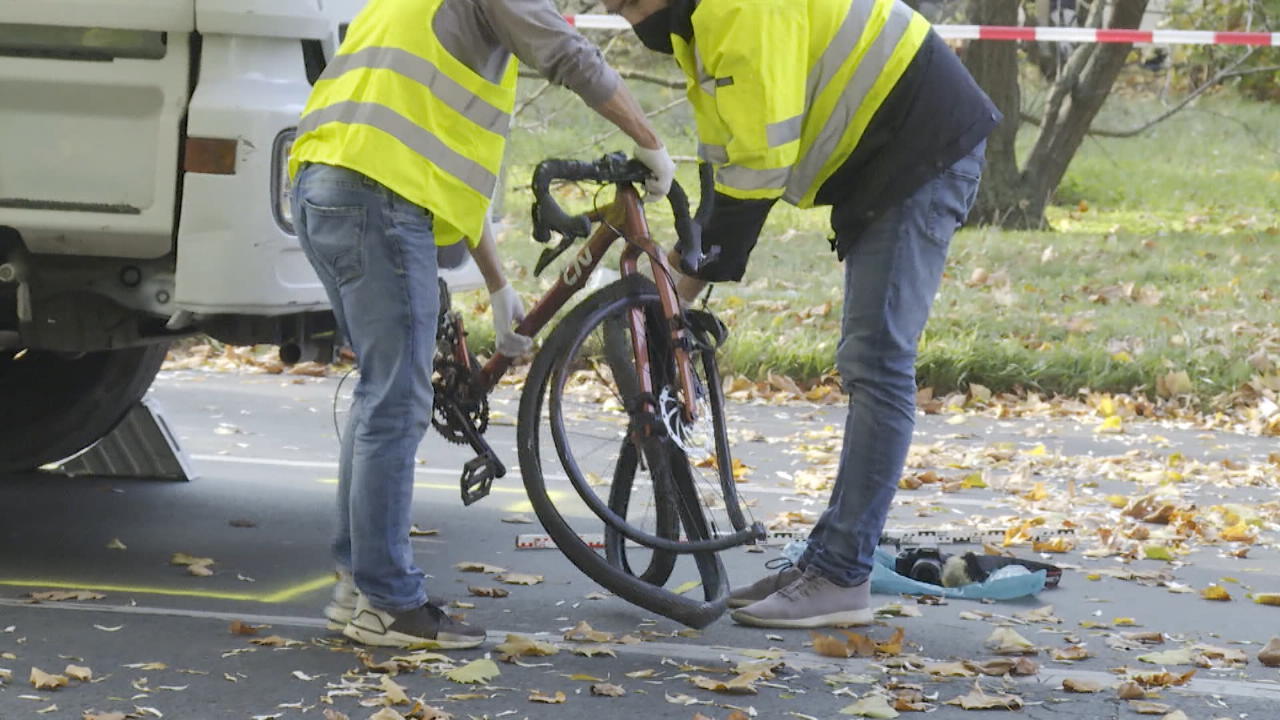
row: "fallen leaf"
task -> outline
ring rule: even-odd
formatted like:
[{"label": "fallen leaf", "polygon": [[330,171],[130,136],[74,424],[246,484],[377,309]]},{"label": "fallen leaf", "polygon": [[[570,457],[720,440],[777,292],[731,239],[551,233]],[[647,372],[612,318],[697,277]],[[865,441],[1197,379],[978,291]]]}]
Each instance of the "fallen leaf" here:
[{"label": "fallen leaf", "polygon": [[643,669],[641,670],[625,673],[627,677],[640,679],[643,678],[651,678],[657,675],[657,671],[653,669]]},{"label": "fallen leaf", "polygon": [[1063,661],[1076,661],[1086,659],[1093,655],[1084,645],[1072,645],[1064,648],[1056,648],[1051,651],[1051,656],[1054,660]]},{"label": "fallen leaf", "polygon": [[1280,637],[1272,637],[1267,644],[1257,655],[1259,662],[1268,667],[1280,667]]},{"label": "fallen leaf", "polygon": [[664,693],[665,699],[668,703],[687,706],[698,704],[709,705],[713,703],[708,700],[699,700],[698,698],[679,693],[675,694],[668,693]]},{"label": "fallen leaf", "polygon": [[553,696],[546,695],[537,690],[533,690],[528,699],[533,702],[549,704],[561,704],[565,702],[567,697],[563,691],[556,691]]},{"label": "fallen leaf", "polygon": [[454,568],[461,572],[476,572],[488,574],[498,574],[506,572],[505,568],[478,562],[463,561],[455,564]]},{"label": "fallen leaf", "polygon": [[544,582],[544,577],[540,575],[517,573],[508,572],[499,575],[495,578],[500,582],[509,584],[530,586]]},{"label": "fallen leaf", "polygon": [[438,529],[423,529],[415,524],[411,526],[410,533],[410,537],[424,537],[438,535],[441,531]]},{"label": "fallen leaf", "polygon": [[890,719],[898,717],[900,713],[892,707],[884,696],[876,694],[868,694],[852,704],[847,706],[840,710],[840,714],[882,719]]},{"label": "fallen leaf", "polygon": [[839,658],[847,658],[852,657],[852,652],[847,641],[838,639],[832,636],[826,635],[811,631],[810,634],[813,643],[814,651],[823,656]]},{"label": "fallen leaf", "polygon": [[1228,591],[1224,588],[1216,584],[1207,586],[1200,594],[1205,600],[1221,601],[1229,601],[1232,599]]},{"label": "fallen leaf", "polygon": [[77,601],[96,600],[106,598],[103,594],[86,590],[75,590],[73,591],[58,591],[36,592],[28,593],[28,597],[37,602],[57,602],[71,600]]},{"label": "fallen leaf", "polygon": [[88,682],[92,680],[93,675],[91,669],[87,667],[68,664],[64,670],[63,674],[72,679],[82,682]]},{"label": "fallen leaf", "polygon": [[1280,593],[1255,593],[1252,597],[1255,603],[1272,606],[1280,606]]},{"label": "fallen leaf", "polygon": [[507,662],[513,662],[516,657],[523,656],[546,656],[553,655],[559,652],[559,648],[549,643],[543,642],[518,634],[508,634],[504,643],[498,645],[494,648],[499,654],[500,659]]},{"label": "fallen leaf", "polygon": [[323,711],[324,720],[350,720],[346,714],[330,708],[325,708]]},{"label": "fallen leaf", "polygon": [[1023,707],[1023,702],[1021,698],[1011,694],[997,693],[993,695],[987,695],[980,687],[976,687],[966,694],[948,700],[945,704],[956,705],[966,710],[982,710],[993,709],[1016,710]]},{"label": "fallen leaf", "polygon": [[471,684],[484,683],[500,675],[500,671],[497,665],[491,660],[486,658],[476,660],[458,668],[448,671],[444,676],[454,682],[462,684]]},{"label": "fallen leaf", "polygon": [[255,645],[270,647],[291,647],[304,645],[302,642],[286,638],[276,635],[272,635],[261,638],[252,638],[249,642]]},{"label": "fallen leaf", "polygon": [[380,688],[384,694],[385,702],[390,705],[407,705],[412,703],[406,692],[404,687],[395,682],[390,675],[385,674],[380,677]]},{"label": "fallen leaf", "polygon": [[1038,648],[1028,640],[1010,628],[1001,627],[995,629],[985,642],[986,646],[998,654],[1034,654],[1038,652]]},{"label": "fallen leaf", "polygon": [[69,681],[67,677],[63,675],[54,675],[47,673],[36,667],[32,667],[29,677],[29,681],[34,688],[39,689],[55,690],[59,688],[67,686]]},{"label": "fallen leaf", "polygon": [[502,517],[500,522],[514,524],[532,524],[534,520],[525,515],[521,514],[517,514]]},{"label": "fallen leaf", "polygon": [[1136,658],[1140,661],[1160,665],[1189,665],[1194,663],[1195,654],[1191,648],[1181,648],[1177,649],[1140,655]]},{"label": "fallen leaf", "polygon": [[1018,676],[1027,676],[1037,674],[1039,669],[1037,663],[1025,657],[1017,658],[995,658],[984,662],[968,661],[963,662],[967,667],[979,673],[990,676],[1002,676],[1008,674]]},{"label": "fallen leaf", "polygon": [[591,686],[590,691],[592,695],[598,696],[619,697],[626,694],[625,689],[618,685],[607,683],[596,683]]},{"label": "fallen leaf", "polygon": [[1082,693],[1095,693],[1103,690],[1103,685],[1096,680],[1092,680],[1072,678],[1065,678],[1062,682],[1063,689],[1071,692]]},{"label": "fallen leaf", "polygon": [[1163,717],[1162,720],[1189,720],[1188,716],[1184,712],[1180,710],[1175,710],[1171,712]]},{"label": "fallen leaf", "polygon": [[117,550],[127,550],[127,546],[118,538],[114,538],[105,545],[106,549]]},{"label": "fallen leaf", "polygon": [[1131,700],[1128,704],[1129,708],[1138,714],[1157,715],[1164,715],[1173,711],[1173,707],[1165,704],[1147,701],[1137,700]]},{"label": "fallen leaf", "polygon": [[1194,669],[1180,675],[1174,674],[1166,671],[1160,672],[1132,673],[1131,677],[1133,681],[1146,688],[1155,687],[1164,687],[1185,685],[1198,672]]},{"label": "fallen leaf", "polygon": [[229,626],[229,632],[234,635],[248,636],[257,635],[261,627],[248,624],[240,620],[233,620]]},{"label": "fallen leaf", "polygon": [[586,644],[572,647],[570,651],[574,654],[587,657],[594,657],[598,655],[607,655],[613,657],[617,657],[616,652],[611,648],[607,646],[598,644]]},{"label": "fallen leaf", "polygon": [[385,707],[380,710],[369,717],[368,720],[406,720],[406,718],[398,712],[389,707]]},{"label": "fallen leaf", "polygon": [[575,627],[565,632],[564,637],[565,640],[577,642],[589,642],[598,643],[609,642],[613,640],[613,634],[608,632],[595,630],[585,621],[580,621]]},{"label": "fallen leaf", "polygon": [[82,720],[127,720],[127,715],[122,712],[100,712],[93,709],[83,712]]},{"label": "fallen leaf", "polygon": [[503,598],[510,596],[510,591],[500,588],[483,586],[468,586],[468,591],[471,595],[480,597]]},{"label": "fallen leaf", "polygon": [[1118,685],[1116,689],[1117,697],[1121,699],[1138,699],[1146,697],[1146,692],[1144,688],[1135,682],[1127,681]]},{"label": "fallen leaf", "polygon": [[170,564],[178,566],[203,565],[213,564],[215,561],[211,558],[204,558],[192,556],[183,552],[174,552],[170,559]]},{"label": "fallen leaf", "polygon": [[941,663],[927,664],[922,668],[923,672],[940,677],[971,677],[975,675],[974,671],[968,667],[962,662],[950,662],[948,663]]},{"label": "fallen leaf", "polygon": [[725,693],[740,694],[755,694],[757,691],[754,684],[761,679],[762,673],[756,671],[741,674],[726,682],[699,675],[693,676],[689,678],[694,685],[702,689]]}]

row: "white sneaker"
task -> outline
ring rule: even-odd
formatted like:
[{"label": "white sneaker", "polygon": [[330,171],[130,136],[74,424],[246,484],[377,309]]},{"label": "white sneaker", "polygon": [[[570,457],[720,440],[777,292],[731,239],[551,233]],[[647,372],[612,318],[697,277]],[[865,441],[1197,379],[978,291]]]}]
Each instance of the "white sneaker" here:
[{"label": "white sneaker", "polygon": [[325,628],[334,631],[342,631],[351,620],[360,594],[351,573],[343,570],[337,570],[337,580],[334,586],[330,603],[324,609],[324,615],[328,621]]}]

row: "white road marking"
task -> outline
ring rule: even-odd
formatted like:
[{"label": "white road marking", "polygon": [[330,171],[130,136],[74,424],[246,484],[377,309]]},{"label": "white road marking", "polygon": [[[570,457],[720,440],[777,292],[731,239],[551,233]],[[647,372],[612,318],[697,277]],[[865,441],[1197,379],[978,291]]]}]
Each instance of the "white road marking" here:
[{"label": "white road marking", "polygon": [[[338,462],[293,460],[271,458],[192,454],[191,459],[203,462],[213,462],[235,464],[316,469],[336,471]],[[937,497],[929,496],[899,496],[909,498],[915,502],[926,502],[930,504],[981,507],[1004,507],[1001,503],[983,500],[954,497],[942,497],[940,493]],[[785,496],[798,496],[794,490],[781,487],[753,486],[749,484],[738,485],[739,493]],[[419,466],[415,468],[415,474],[458,477],[460,470]],[[569,476],[556,473],[547,473],[543,476],[548,480],[569,482]],[[505,477],[522,481],[522,476],[519,470],[509,467]]]},{"label": "white road marking", "polygon": [[[152,617],[171,617],[228,622],[238,620],[248,623],[315,629],[324,629],[325,620],[312,617],[266,615],[156,607],[95,605],[73,603],[39,604],[0,598],[0,607],[26,608]],[[611,649],[620,655],[662,658],[679,658],[702,663],[754,661],[759,659],[747,654],[758,649],[714,645],[710,646],[660,642],[645,642],[637,644],[610,644]],[[1227,696],[1280,701],[1280,683],[1193,678],[1188,685],[1172,690],[1185,695]],[[879,670],[869,661],[855,658],[839,661],[804,652],[784,651],[779,659],[794,670],[827,673],[837,672],[878,674]],[[1019,684],[1057,689],[1065,678],[1092,680],[1109,687],[1119,679],[1114,673],[1042,667],[1037,676],[1016,679]],[[486,641],[491,644],[502,642],[511,631],[489,630]],[[558,632],[518,632],[524,635],[545,640],[555,640],[561,636]]]}]

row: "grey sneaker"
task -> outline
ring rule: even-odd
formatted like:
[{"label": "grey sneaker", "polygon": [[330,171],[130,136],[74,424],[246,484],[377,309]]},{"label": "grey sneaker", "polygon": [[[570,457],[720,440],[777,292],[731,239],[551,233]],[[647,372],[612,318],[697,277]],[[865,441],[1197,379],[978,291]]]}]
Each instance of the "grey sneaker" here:
[{"label": "grey sneaker", "polygon": [[409,649],[461,649],[478,647],[485,641],[485,630],[456,621],[440,609],[428,603],[416,609],[401,613],[392,613],[373,608],[368,602],[367,597],[360,594],[351,620],[342,631],[345,636],[363,644],[381,647],[393,647]]},{"label": "grey sneaker", "polygon": [[795,628],[838,627],[870,624],[873,620],[873,612],[870,606],[870,586],[869,579],[856,586],[847,588],[834,584],[815,568],[809,566],[799,578],[760,601],[731,613],[733,620],[743,625],[776,628]]},{"label": "grey sneaker", "polygon": [[337,581],[333,588],[332,599],[323,611],[325,617],[328,621],[326,625],[327,629],[335,631],[342,631],[350,621],[355,610],[359,593],[358,589],[350,572],[341,569],[336,572],[337,576]]},{"label": "grey sneaker", "polygon": [[[801,576],[802,571],[787,560],[780,558],[785,563],[780,569],[748,585],[735,587],[731,591],[727,599],[728,608],[742,608],[765,599],[771,594],[793,582]],[[771,567],[772,560],[766,567]]]}]

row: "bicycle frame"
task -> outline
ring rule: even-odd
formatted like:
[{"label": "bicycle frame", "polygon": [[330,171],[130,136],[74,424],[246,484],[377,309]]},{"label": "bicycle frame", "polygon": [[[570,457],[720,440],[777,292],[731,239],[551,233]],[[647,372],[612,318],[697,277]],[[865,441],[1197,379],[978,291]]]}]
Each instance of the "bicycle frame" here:
[{"label": "bicycle frame", "polygon": [[[697,407],[694,401],[694,375],[688,349],[688,332],[676,320],[682,310],[673,283],[658,278],[671,278],[670,268],[661,248],[652,240],[638,193],[630,184],[620,184],[613,202],[588,214],[591,222],[601,222],[588,241],[561,272],[556,282],[530,310],[517,328],[519,334],[534,337],[550,322],[569,299],[584,288],[590,276],[616,241],[623,238],[626,242],[619,266],[623,276],[638,274],[641,254],[649,258],[664,315],[671,330],[675,359],[683,393],[682,403],[685,419],[691,422],[696,419]],[[633,341],[633,351],[643,396],[651,399],[656,397],[649,372],[649,354],[644,322],[638,309],[632,309],[630,321]],[[475,372],[476,383],[486,392],[490,391],[512,365],[512,358],[496,353],[486,364]],[[459,342],[465,346],[465,335]]]}]

